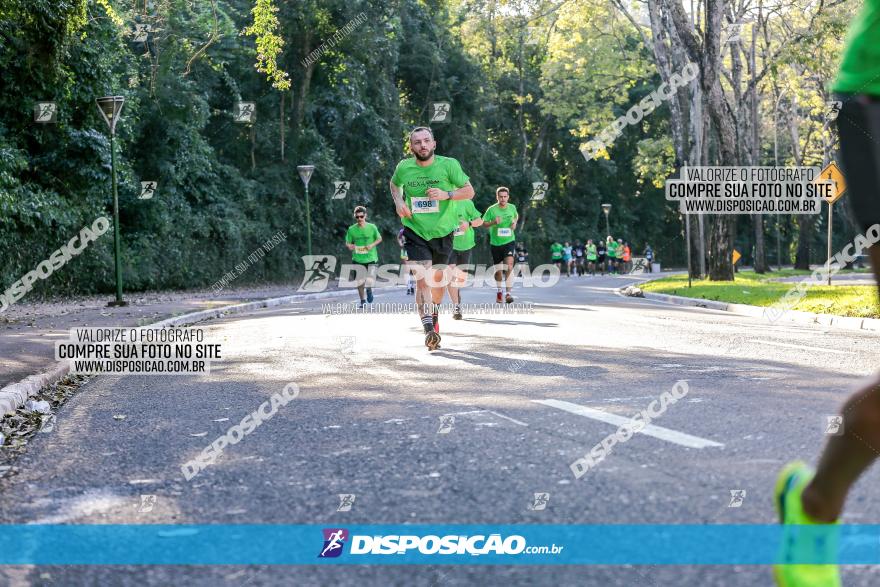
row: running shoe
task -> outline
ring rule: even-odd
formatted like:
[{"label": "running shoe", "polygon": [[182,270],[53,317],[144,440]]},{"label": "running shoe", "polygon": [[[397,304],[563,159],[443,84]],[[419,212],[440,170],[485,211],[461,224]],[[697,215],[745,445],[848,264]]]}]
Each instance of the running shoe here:
[{"label": "running shoe", "polygon": [[[808,557],[814,560],[833,560],[837,550],[836,533],[822,531],[822,528],[832,528],[830,524],[818,524],[805,513],[802,506],[802,492],[814,475],[813,469],[801,461],[795,461],[786,465],[778,476],[774,493],[776,506],[780,521],[786,528],[781,555],[781,560],[793,560]],[[834,564],[780,564],[773,567],[775,582],[781,587],[840,587],[841,583],[838,566]]]},{"label": "running shoe", "polygon": [[358,305],[358,309],[364,309],[366,305],[366,302],[363,300],[361,300]]},{"label": "running shoe", "polygon": [[440,335],[432,330],[426,333],[425,344],[429,351],[435,350],[439,348],[441,339]]},{"label": "running shoe", "polygon": [[513,296],[508,292],[506,295],[505,300],[506,303],[509,304],[513,302],[514,300]]},{"label": "running shoe", "polygon": [[372,288],[366,288],[366,292],[367,300],[366,298],[367,303],[368,303],[372,304],[374,299],[373,296]]},{"label": "running shoe", "polygon": [[459,305],[455,305],[453,313],[452,318],[456,320],[462,320],[463,316]]},{"label": "running shoe", "polygon": [[496,294],[496,303],[502,303],[502,292],[500,291],[499,290]]}]

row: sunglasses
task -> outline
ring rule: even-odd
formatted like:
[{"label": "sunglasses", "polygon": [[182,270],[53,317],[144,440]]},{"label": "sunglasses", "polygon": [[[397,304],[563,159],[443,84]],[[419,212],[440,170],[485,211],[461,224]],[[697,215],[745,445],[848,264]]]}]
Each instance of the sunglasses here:
[{"label": "sunglasses", "polygon": [[365,215],[357,215],[356,214],[355,219],[360,219],[365,218]]}]

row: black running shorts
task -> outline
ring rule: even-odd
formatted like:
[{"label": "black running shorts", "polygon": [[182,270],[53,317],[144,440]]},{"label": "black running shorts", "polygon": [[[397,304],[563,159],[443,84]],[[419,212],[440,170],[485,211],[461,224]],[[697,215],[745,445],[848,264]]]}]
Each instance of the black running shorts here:
[{"label": "black running shorts", "polygon": [[457,250],[453,250],[452,254],[449,260],[449,264],[458,266],[470,264],[472,249],[463,251]]},{"label": "black running shorts", "polygon": [[408,227],[405,227],[403,234],[405,241],[405,248],[409,261],[431,261],[433,265],[447,265],[453,249],[453,240],[452,231],[448,236],[427,240],[422,238]]},{"label": "black running shorts", "polygon": [[514,257],[515,243],[511,242],[503,245],[491,245],[491,253],[493,261],[493,264],[504,264],[507,257]]},{"label": "black running shorts", "polygon": [[843,102],[840,112],[836,121],[839,129],[843,171],[856,218],[861,225],[863,231],[880,222],[880,97],[869,98],[864,96],[842,95],[837,98]]}]

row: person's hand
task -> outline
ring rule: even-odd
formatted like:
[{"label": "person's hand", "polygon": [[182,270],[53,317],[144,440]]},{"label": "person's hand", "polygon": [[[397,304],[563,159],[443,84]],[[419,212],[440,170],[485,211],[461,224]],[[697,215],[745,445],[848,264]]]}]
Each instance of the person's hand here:
[{"label": "person's hand", "polygon": [[355,245],[350,243],[346,243],[346,247],[351,251],[355,250],[356,246]]},{"label": "person's hand", "polygon": [[426,190],[426,195],[432,200],[443,200],[450,199],[446,191],[441,190],[437,188],[430,188]]},{"label": "person's hand", "polygon": [[412,218],[412,213],[409,208],[406,204],[405,201],[401,201],[400,203],[396,205],[396,209],[397,213],[400,218]]},{"label": "person's hand", "polygon": [[460,231],[466,231],[470,227],[470,223],[467,221],[462,221],[459,226]]},{"label": "person's hand", "polygon": [[365,247],[368,251],[373,249],[374,247],[374,245],[373,244],[369,244]]}]

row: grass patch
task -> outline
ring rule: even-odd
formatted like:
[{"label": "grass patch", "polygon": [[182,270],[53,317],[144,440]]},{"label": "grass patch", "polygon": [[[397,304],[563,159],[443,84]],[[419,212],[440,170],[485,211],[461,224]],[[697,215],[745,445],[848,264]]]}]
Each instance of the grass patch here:
[{"label": "grass patch", "polygon": [[[756,274],[752,271],[743,271],[736,274],[734,282],[715,282],[707,280],[694,280],[691,288],[687,287],[687,276],[673,276],[646,283],[640,286],[645,291],[696,298],[766,307],[775,303],[798,283],[782,283],[770,280],[782,277],[807,276],[810,272],[799,270],[783,270],[761,275]],[[880,318],[880,304],[877,287],[872,285],[845,285],[837,286],[817,285],[809,288],[804,298],[791,309],[800,311],[856,317]]]}]

